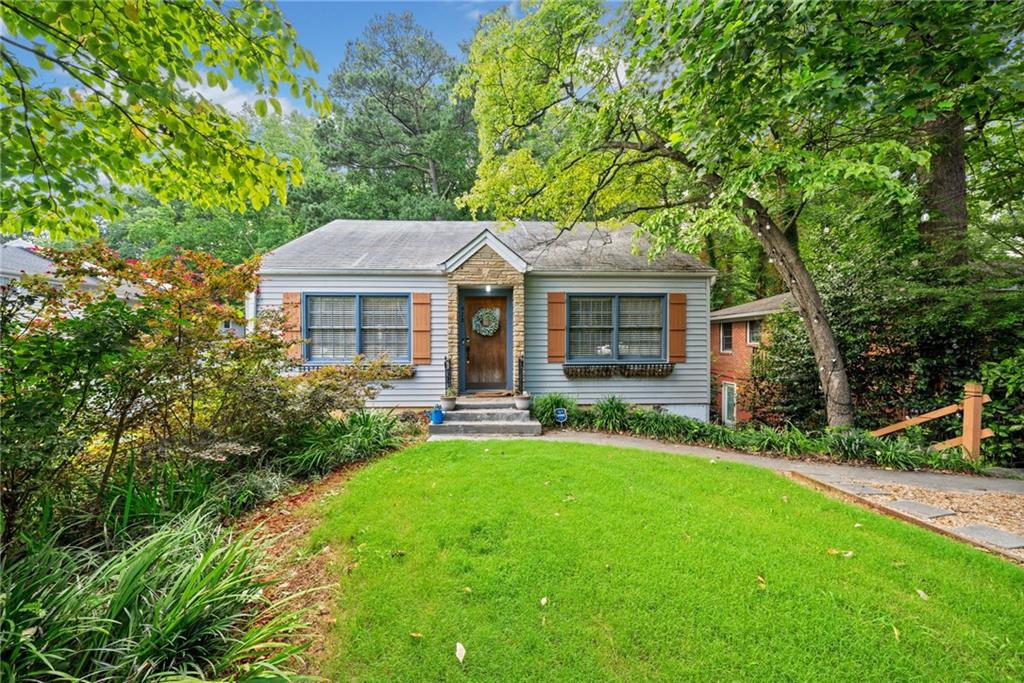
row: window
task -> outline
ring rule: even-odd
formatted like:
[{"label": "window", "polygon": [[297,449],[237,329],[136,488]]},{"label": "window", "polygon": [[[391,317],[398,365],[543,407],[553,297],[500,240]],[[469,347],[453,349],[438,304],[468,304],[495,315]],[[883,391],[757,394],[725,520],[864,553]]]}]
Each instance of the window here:
[{"label": "window", "polygon": [[724,353],[731,353],[733,349],[733,345],[732,330],[733,326],[731,322],[729,323],[720,323],[720,351]]},{"label": "window", "polygon": [[722,420],[724,424],[731,426],[736,423],[736,387],[735,383],[727,382],[723,382],[722,387]]},{"label": "window", "polygon": [[664,358],[664,296],[625,296],[611,295],[583,296],[569,295],[568,360],[615,361],[646,360],[660,360]]},{"label": "window", "polygon": [[757,346],[761,343],[761,320],[752,320],[747,322],[747,341],[748,345]]},{"label": "window", "polygon": [[391,360],[404,362],[410,359],[409,318],[409,297],[405,295],[308,295],[305,299],[307,354],[308,360],[315,362],[333,362],[350,360],[360,353],[372,358],[386,355]]}]

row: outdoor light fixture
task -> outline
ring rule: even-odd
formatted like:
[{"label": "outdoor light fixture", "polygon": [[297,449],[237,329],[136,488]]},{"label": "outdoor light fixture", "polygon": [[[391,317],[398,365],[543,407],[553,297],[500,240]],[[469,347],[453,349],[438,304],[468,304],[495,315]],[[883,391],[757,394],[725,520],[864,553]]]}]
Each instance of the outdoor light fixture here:
[{"label": "outdoor light fixture", "polygon": [[489,284],[485,286],[485,291],[488,293],[490,293],[492,288]]}]

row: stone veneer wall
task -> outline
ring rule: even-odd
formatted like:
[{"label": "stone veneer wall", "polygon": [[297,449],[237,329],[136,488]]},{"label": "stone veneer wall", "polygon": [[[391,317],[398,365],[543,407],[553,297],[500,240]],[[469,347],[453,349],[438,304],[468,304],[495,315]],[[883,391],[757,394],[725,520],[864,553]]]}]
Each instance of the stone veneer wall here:
[{"label": "stone veneer wall", "polygon": [[482,289],[486,284],[498,289],[512,289],[512,346],[513,388],[517,387],[519,367],[517,359],[525,353],[525,304],[524,275],[514,268],[490,247],[485,245],[448,276],[448,354],[452,363],[452,382],[454,387],[459,387],[459,352],[458,307],[459,289]]}]

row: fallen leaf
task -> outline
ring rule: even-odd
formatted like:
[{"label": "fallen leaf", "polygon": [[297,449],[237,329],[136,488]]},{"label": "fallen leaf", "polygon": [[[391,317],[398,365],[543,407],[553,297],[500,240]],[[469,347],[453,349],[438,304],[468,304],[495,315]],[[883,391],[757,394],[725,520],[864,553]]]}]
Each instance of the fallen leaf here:
[{"label": "fallen leaf", "polygon": [[463,592],[469,594],[467,593],[472,593],[472,589],[468,586],[466,586],[463,588]]},{"label": "fallen leaf", "polygon": [[854,528],[860,528],[863,526],[859,523],[855,523],[854,526]]},{"label": "fallen leaf", "polygon": [[708,462],[711,464],[715,464],[717,461],[714,459],[712,459]]},{"label": "fallen leaf", "polygon": [[897,627],[893,624],[892,629],[894,634],[895,640],[899,641],[900,637],[900,632]]},{"label": "fallen leaf", "polygon": [[782,501],[786,503],[790,502],[788,496],[784,495],[783,497],[782,495]]},{"label": "fallen leaf", "polygon": [[410,632],[410,637],[418,639],[423,637],[421,632]]},{"label": "fallen leaf", "polygon": [[854,551],[850,550],[848,551],[843,552],[843,556],[847,558],[853,557],[854,555]]},{"label": "fallen leaf", "polygon": [[915,589],[919,597],[923,600],[928,601],[929,597],[923,590],[919,589]]},{"label": "fallen leaf", "polygon": [[548,598],[543,596],[540,600],[540,605],[545,607],[548,603]]},{"label": "fallen leaf", "polygon": [[826,551],[828,555],[835,555],[839,554],[840,551],[836,548],[830,548]]},{"label": "fallen leaf", "polygon": [[570,493],[571,494],[567,494],[567,497],[562,501],[565,502],[572,502],[576,500],[575,496],[574,495]]},{"label": "fallen leaf", "polygon": [[466,649],[461,642],[457,642],[455,650],[456,657],[461,664],[465,657],[466,653]]},{"label": "fallen leaf", "polygon": [[757,579],[759,586],[760,589],[765,589],[766,587],[766,581],[764,577],[758,574]]}]

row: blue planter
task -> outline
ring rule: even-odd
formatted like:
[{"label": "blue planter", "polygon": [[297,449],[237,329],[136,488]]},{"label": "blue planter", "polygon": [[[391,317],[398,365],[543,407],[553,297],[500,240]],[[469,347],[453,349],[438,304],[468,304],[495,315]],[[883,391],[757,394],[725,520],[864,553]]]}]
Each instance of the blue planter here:
[{"label": "blue planter", "polygon": [[444,412],[439,405],[435,405],[431,413],[431,423],[438,425],[443,423],[444,417]]}]

